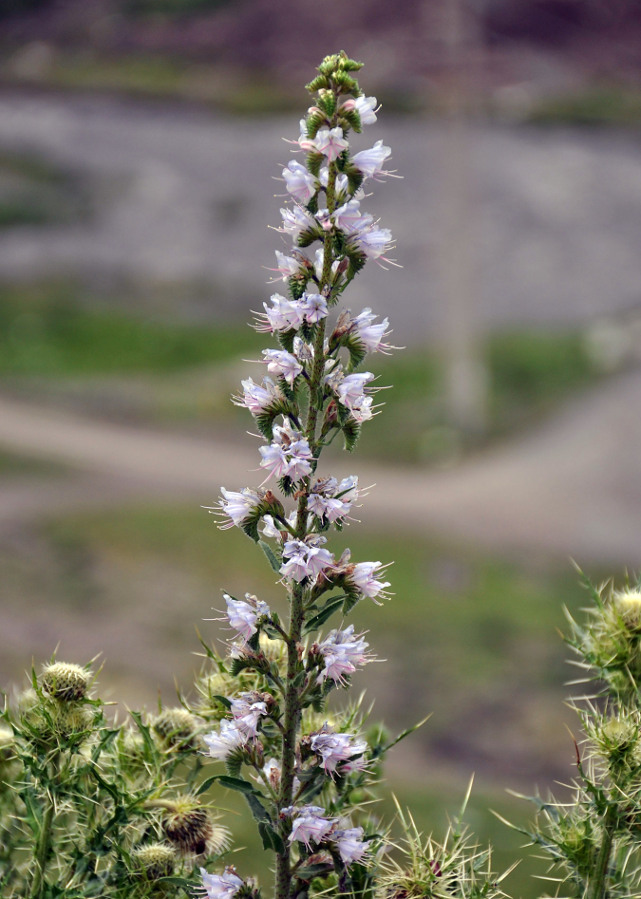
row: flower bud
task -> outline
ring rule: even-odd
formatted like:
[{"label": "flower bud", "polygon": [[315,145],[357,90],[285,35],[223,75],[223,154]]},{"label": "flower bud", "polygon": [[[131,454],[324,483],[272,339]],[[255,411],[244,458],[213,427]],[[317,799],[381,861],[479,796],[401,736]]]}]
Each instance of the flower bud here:
[{"label": "flower bud", "polygon": [[228,842],[228,831],[223,827],[214,823],[207,809],[201,806],[191,797],[182,797],[175,801],[163,817],[162,826],[165,837],[182,852],[190,852],[198,855],[212,852],[219,853],[225,848]]},{"label": "flower bud", "polygon": [[44,668],[41,677],[41,686],[51,697],[62,702],[76,702],[85,698],[91,681],[91,674],[87,669],[72,663],[55,662],[48,665]]},{"label": "flower bud", "polygon": [[148,880],[152,881],[169,876],[174,872],[175,854],[171,846],[164,843],[153,843],[138,848],[133,852],[133,857],[138,867],[137,874],[141,874]]},{"label": "flower bud", "polygon": [[181,746],[186,748],[192,746],[197,733],[197,723],[195,717],[188,711],[181,707],[164,709],[154,720],[152,724],[154,730],[163,741],[171,746]]}]

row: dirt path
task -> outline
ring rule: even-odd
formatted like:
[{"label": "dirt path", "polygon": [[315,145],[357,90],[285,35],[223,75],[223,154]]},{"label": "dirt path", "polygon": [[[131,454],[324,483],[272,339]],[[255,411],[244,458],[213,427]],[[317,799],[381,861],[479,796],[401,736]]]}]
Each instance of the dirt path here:
[{"label": "dirt path", "polygon": [[[641,432],[641,371],[624,375],[561,410],[539,429],[447,471],[381,468],[343,457],[333,473],[359,472],[362,484],[377,484],[363,504],[360,516],[365,525],[439,533],[504,551],[541,552],[586,563],[595,561],[637,568],[641,557]],[[205,504],[215,501],[221,484],[230,488],[259,483],[258,458],[248,437],[237,445],[97,420],[0,396],[0,447],[67,464],[75,474],[50,480],[21,478],[1,485],[0,526],[8,527],[12,521],[55,513],[67,509],[141,499],[168,497]]]}]

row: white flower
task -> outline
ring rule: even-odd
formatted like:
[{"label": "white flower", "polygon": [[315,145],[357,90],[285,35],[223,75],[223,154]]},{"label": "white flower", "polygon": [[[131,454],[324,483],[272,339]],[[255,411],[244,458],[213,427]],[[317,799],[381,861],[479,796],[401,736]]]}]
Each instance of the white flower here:
[{"label": "white flower", "polygon": [[265,313],[258,316],[256,330],[261,331],[285,331],[299,328],[304,319],[304,311],[299,302],[286,298],[276,292],[270,297],[271,307],[264,303]]},{"label": "white flower", "polygon": [[221,486],[221,492],[223,497],[220,501],[218,507],[212,507],[209,511],[226,516],[228,520],[218,526],[222,529],[227,529],[234,526],[240,526],[243,522],[261,502],[261,496],[254,490],[248,487],[244,488],[239,491],[229,491]]},{"label": "white flower", "polygon": [[373,415],[372,408],[372,398],[364,393],[365,385],[375,377],[370,371],[369,372],[355,373],[346,376],[336,385],[336,391],[339,401],[349,409],[356,421],[361,422],[371,419]]},{"label": "white flower", "polygon": [[328,729],[323,728],[320,732],[310,735],[310,744],[312,751],[321,756],[323,769],[330,775],[334,773],[338,764],[349,760],[364,753],[369,746],[364,739],[355,739],[353,735],[342,733],[336,733]]},{"label": "white flower", "polygon": [[336,227],[349,234],[359,234],[371,226],[373,222],[373,217],[369,214],[360,212],[360,205],[358,200],[354,199],[350,200],[338,208],[333,215],[333,221]]},{"label": "white flower", "polygon": [[263,379],[262,386],[255,383],[251,377],[241,381],[241,385],[243,389],[243,397],[233,397],[233,404],[246,408],[254,415],[258,415],[270,406],[276,401],[282,399],[280,392],[271,379],[267,377]]},{"label": "white flower", "polygon": [[352,159],[353,163],[363,174],[365,178],[374,178],[378,175],[383,175],[388,174],[382,168],[385,161],[391,154],[391,148],[383,145],[382,140],[380,140],[375,143],[374,147],[361,151],[355,154]]},{"label": "white flower", "polygon": [[298,141],[300,148],[306,151],[320,153],[325,156],[330,163],[336,160],[341,153],[347,149],[349,145],[347,140],[343,136],[343,132],[340,127],[336,127],[331,130],[325,127],[319,129],[314,139],[303,136]]},{"label": "white flower", "polygon": [[297,202],[306,204],[317,190],[316,178],[300,163],[296,161],[290,161],[285,169],[283,169],[282,174],[285,181],[287,190]]},{"label": "white flower", "polygon": [[377,573],[387,567],[382,565],[380,561],[374,562],[364,562],[355,564],[350,575],[350,579],[360,592],[364,595],[374,599],[380,594],[385,595],[385,589],[390,586],[390,582],[383,582],[376,577]]},{"label": "white flower", "polygon": [[283,546],[283,558],[287,560],[280,568],[280,573],[284,576],[292,579],[299,583],[306,577],[314,578],[329,568],[334,567],[335,563],[333,555],[327,550],[319,546],[311,546],[299,540],[288,540]]},{"label": "white flower", "polygon": [[277,426],[273,429],[274,439],[272,444],[260,447],[259,451],[262,457],[260,466],[269,471],[268,477],[274,476],[280,478],[287,476],[294,480],[299,480],[311,473],[311,462],[313,458],[307,439],[302,437],[299,432],[288,426]]},{"label": "white flower", "polygon": [[311,215],[306,210],[296,205],[292,208],[281,208],[280,211],[283,222],[282,232],[289,234],[295,242],[299,235],[304,231],[314,227],[316,223]]},{"label": "white flower", "polygon": [[200,871],[204,887],[208,899],[231,899],[244,884],[243,880],[236,875],[233,868],[226,868],[222,875],[210,874],[201,866]]},{"label": "white flower", "polygon": [[242,693],[238,697],[231,700],[231,709],[235,724],[247,738],[252,737],[256,737],[258,733],[258,724],[261,718],[267,714],[267,707],[265,701],[257,700],[255,694],[249,693]]},{"label": "white flower", "polygon": [[324,640],[319,644],[318,649],[325,661],[325,666],[319,675],[317,680],[318,684],[328,678],[337,683],[344,683],[344,677],[355,672],[357,666],[366,664],[371,660],[367,653],[369,644],[363,639],[363,634],[355,635],[353,624],[342,630],[338,629],[332,630]]},{"label": "white flower", "polygon": [[304,314],[305,321],[310,324],[317,323],[328,315],[328,308],[326,299],[320,293],[310,293],[304,292],[299,302]]},{"label": "white flower", "polygon": [[207,754],[212,758],[219,760],[223,760],[234,750],[244,745],[247,741],[247,735],[241,730],[235,721],[221,720],[219,732],[213,731],[202,736],[208,748]]},{"label": "white flower", "polygon": [[332,840],[336,842],[337,847],[343,861],[347,866],[356,861],[360,861],[368,851],[370,843],[362,839],[364,832],[361,826],[352,828],[334,830],[332,834]]},{"label": "white flower", "polygon": [[268,367],[268,371],[275,376],[280,376],[292,386],[297,376],[303,371],[303,367],[295,356],[285,350],[265,349],[262,352]]},{"label": "white flower", "polygon": [[245,596],[245,600],[237,600],[225,593],[223,597],[227,606],[227,615],[231,627],[239,633],[246,642],[257,631],[256,622],[258,617],[271,614],[269,607],[264,601],[260,601],[254,596],[248,593]]},{"label": "white flower", "polygon": [[359,249],[369,258],[376,259],[380,258],[387,259],[383,254],[393,247],[393,240],[391,230],[387,229],[372,228],[363,231],[354,236],[355,241]]},{"label": "white flower", "polygon": [[341,104],[341,108],[346,111],[356,110],[358,112],[360,119],[362,125],[367,125],[375,123],[377,119],[376,113],[377,109],[376,107],[377,101],[375,97],[366,97],[362,96],[355,99],[350,98]]},{"label": "white flower", "polygon": [[361,96],[354,101],[356,110],[359,114],[362,125],[366,125],[373,124],[377,121],[376,110],[377,99],[374,97],[367,97]]},{"label": "white flower", "polygon": [[336,819],[327,819],[324,808],[313,806],[304,806],[295,812],[296,816],[293,821],[291,833],[289,837],[290,843],[296,840],[303,842],[310,850],[312,841],[317,844],[331,831]]},{"label": "white flower", "polygon": [[374,352],[379,351],[384,353],[391,348],[389,344],[383,343],[383,338],[389,334],[389,321],[387,317],[378,323],[375,323],[376,314],[372,313],[371,308],[366,307],[351,321],[351,329],[355,331],[359,339],[363,344],[367,352]]},{"label": "white flower", "polygon": [[278,251],[275,251],[278,266],[275,271],[279,272],[282,276],[282,280],[286,280],[291,277],[298,275],[301,270],[301,261],[294,257],[286,255]]}]

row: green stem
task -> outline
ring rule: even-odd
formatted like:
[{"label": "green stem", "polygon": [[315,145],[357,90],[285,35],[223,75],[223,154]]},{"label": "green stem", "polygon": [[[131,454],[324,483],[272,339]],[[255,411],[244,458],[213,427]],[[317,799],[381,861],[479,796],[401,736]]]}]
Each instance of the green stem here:
[{"label": "green stem", "polygon": [[[43,896],[46,885],[45,880],[45,873],[51,853],[53,832],[53,824],[55,812],[55,797],[47,790],[47,797],[48,803],[43,816],[40,832],[38,836],[35,852],[35,867],[34,878],[29,899],[39,899]],[[57,789],[59,777],[59,755],[56,751],[52,756],[50,765],[51,773],[51,783]]]},{"label": "green stem", "polygon": [[607,887],[607,875],[612,849],[613,840],[618,816],[616,805],[610,805],[606,813],[603,825],[604,829],[602,840],[596,862],[594,876],[588,886],[588,891],[586,899],[607,899],[608,892]]},{"label": "green stem", "polygon": [[[301,669],[299,651],[305,615],[305,589],[299,584],[294,584],[290,596],[290,622],[287,640],[287,669],[282,740],[280,793],[278,805],[279,811],[292,805],[296,755],[296,747],[302,707],[302,688],[295,683]],[[314,342],[314,363],[308,384],[309,402],[304,434],[315,458],[319,451],[316,441],[316,434],[320,401],[318,397],[324,373],[324,352],[325,324],[324,320],[318,324]],[[283,851],[276,856],[275,899],[289,899],[292,881],[291,858],[291,846],[285,838]],[[306,478],[298,500],[295,536],[302,541],[307,534],[307,499],[310,478]],[[332,237],[329,232],[324,239],[323,268],[319,286],[321,291],[330,285],[333,258]],[[334,212],[335,204],[336,165],[330,163],[326,195],[329,212]]]}]

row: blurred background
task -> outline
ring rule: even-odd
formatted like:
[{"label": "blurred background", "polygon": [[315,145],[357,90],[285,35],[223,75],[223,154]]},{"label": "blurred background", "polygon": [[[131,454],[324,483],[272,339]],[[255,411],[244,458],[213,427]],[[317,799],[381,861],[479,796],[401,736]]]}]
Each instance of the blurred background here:
[{"label": "blurred background", "polygon": [[[354,617],[385,664],[368,666],[357,682],[375,702],[372,714],[399,731],[431,712],[431,719],[390,761],[388,790],[410,802],[421,827],[439,829],[462,798],[471,772],[477,776],[469,824],[496,843],[500,863],[508,865],[521,841],[488,813],[490,807],[523,824],[532,810],[505,790],[531,794],[572,778],[574,715],[563,705],[571,675],[561,637],[564,606],[576,613],[586,598],[571,558],[596,582],[638,570],[641,526],[641,252],[641,4],[630,0],[350,0],[49,0],[0,0],[0,684],[19,684],[30,665],[51,656],[83,663],[102,652],[101,693],[125,706],[172,704],[199,668],[197,629],[209,642],[225,636],[214,622],[222,591],[255,593],[278,606],[278,589],[248,540],[236,532],[221,534],[201,507],[213,504],[221,488],[258,483],[256,441],[245,433],[251,421],[228,401],[265,343],[245,324],[274,290],[267,283],[281,239],[275,232],[284,189],[279,177],[308,101],[303,87],[324,55],[342,48],[365,63],[361,84],[384,105],[379,122],[354,142],[360,150],[379,138],[391,146],[400,179],[376,185],[368,207],[396,237],[398,270],[370,264],[351,289],[349,305],[389,315],[401,353],[370,361],[387,390],[383,414],[366,428],[354,460],[335,454],[333,471],[376,484],[361,508],[362,524],[345,535],[357,559],[396,560],[390,576],[396,596],[382,608],[361,604]],[[513,874],[507,888],[524,897],[539,894],[527,877],[535,862]],[[263,857],[251,842],[239,869],[252,871]],[[240,817],[241,843],[251,837]]]}]

